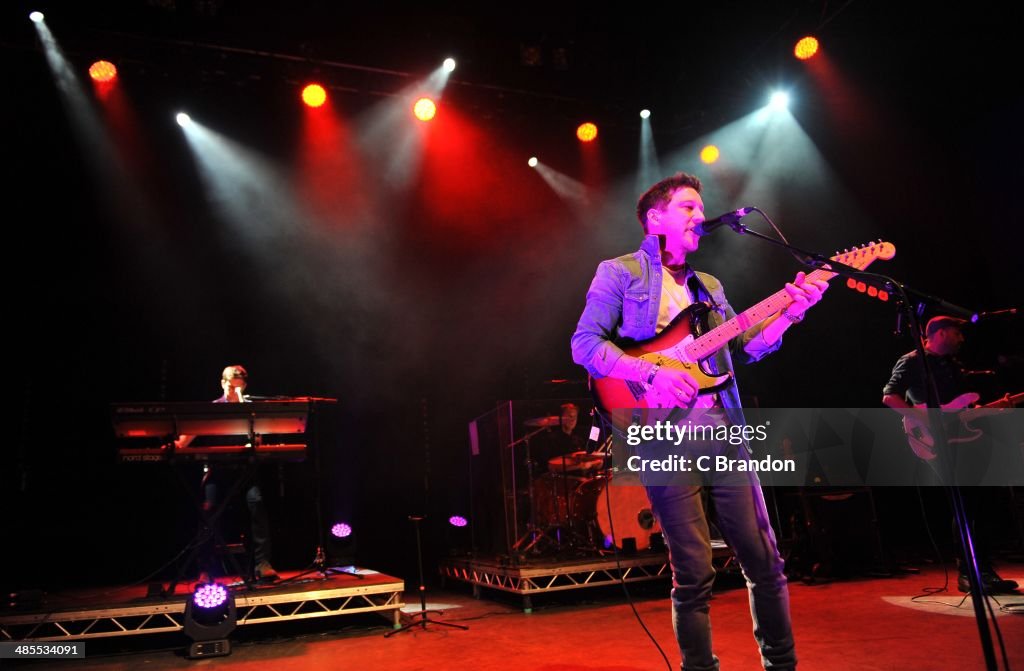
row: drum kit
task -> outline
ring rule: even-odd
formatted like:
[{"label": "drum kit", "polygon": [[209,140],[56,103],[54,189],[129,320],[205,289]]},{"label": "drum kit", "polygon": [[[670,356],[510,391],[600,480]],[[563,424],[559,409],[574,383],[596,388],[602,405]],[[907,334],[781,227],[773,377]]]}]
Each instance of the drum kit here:
[{"label": "drum kit", "polygon": [[512,549],[518,553],[540,555],[605,553],[624,548],[641,550],[648,549],[660,534],[660,528],[653,514],[644,489],[635,475],[614,472],[606,466],[610,463],[610,440],[593,453],[577,451],[551,457],[547,462],[547,472],[534,476],[530,451],[530,438],[546,429],[559,426],[559,416],[526,419],[525,425],[534,430],[512,445],[525,444],[525,458],[528,470],[530,486],[523,494],[528,499],[529,513],[526,533],[519,537]]}]

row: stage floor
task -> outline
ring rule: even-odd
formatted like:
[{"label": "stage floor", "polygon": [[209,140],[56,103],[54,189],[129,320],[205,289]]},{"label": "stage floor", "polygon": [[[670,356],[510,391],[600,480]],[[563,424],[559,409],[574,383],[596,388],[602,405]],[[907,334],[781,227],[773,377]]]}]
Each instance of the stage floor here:
[{"label": "stage floor", "polygon": [[[230,669],[261,668],[307,670],[347,668],[393,671],[436,669],[579,671],[647,671],[666,668],[660,654],[638,625],[619,588],[598,588],[551,595],[537,603],[533,614],[523,613],[514,594],[493,600],[474,600],[466,584],[447,591],[428,591],[428,605],[445,611],[438,619],[470,626],[468,631],[432,626],[383,638],[393,627],[378,617],[342,619],[330,627],[327,619],[248,628],[239,633],[231,656],[202,661],[203,666]],[[928,588],[942,587],[945,577],[941,568],[930,568],[917,575],[840,581],[818,585],[791,584],[792,611],[801,668],[843,670],[959,671],[984,668],[970,602],[954,591],[931,594],[913,601]],[[717,585],[712,610],[716,651],[724,669],[747,670],[761,668],[752,635],[746,592],[739,580]],[[87,658],[73,663],[76,669],[187,669],[197,664],[181,657],[179,642],[171,642],[159,651],[123,650],[100,657],[100,650],[87,647]],[[679,659],[671,628],[666,583],[653,582],[634,586],[637,611],[665,651],[676,670]],[[1024,607],[1024,595],[999,597],[993,602],[1012,667],[1024,669],[1024,617],[999,608]],[[1003,576],[1024,582],[1024,564],[1001,565]],[[405,595],[405,612],[419,610],[419,597],[413,591]],[[148,636],[104,641],[142,647]],[[67,663],[33,662],[32,668],[67,667]]]}]

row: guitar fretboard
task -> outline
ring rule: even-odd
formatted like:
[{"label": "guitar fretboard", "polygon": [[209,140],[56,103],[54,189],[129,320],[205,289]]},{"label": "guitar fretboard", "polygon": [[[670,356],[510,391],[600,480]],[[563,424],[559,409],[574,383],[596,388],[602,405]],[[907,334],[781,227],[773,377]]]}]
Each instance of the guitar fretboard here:
[{"label": "guitar fretboard", "polygon": [[[782,289],[696,339],[685,348],[686,355],[693,361],[700,360],[712,355],[750,327],[763,321],[791,303],[792,299],[786,290]],[[807,274],[807,281],[832,279],[837,273],[819,269]]]}]

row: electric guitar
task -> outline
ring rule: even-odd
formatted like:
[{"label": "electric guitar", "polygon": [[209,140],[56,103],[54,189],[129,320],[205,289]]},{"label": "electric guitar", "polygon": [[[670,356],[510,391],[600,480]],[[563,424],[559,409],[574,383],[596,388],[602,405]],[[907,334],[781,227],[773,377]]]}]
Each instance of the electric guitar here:
[{"label": "electric guitar", "polygon": [[[991,403],[965,410],[955,416],[960,422],[958,434],[948,438],[948,444],[956,444],[972,442],[983,435],[982,430],[970,426],[970,421],[982,416],[995,414],[1006,408],[1014,407],[1024,401],[1024,392],[1012,396],[1008,395]],[[910,446],[914,453],[923,460],[930,461],[936,457],[933,437],[927,419],[904,415],[903,426]],[[941,406],[941,410],[948,412],[963,409],[976,402],[980,398],[977,393],[971,392],[960,395],[948,403]],[[927,412],[926,404],[920,404],[913,407],[922,409]],[[951,435],[957,427],[953,426],[949,432]]]},{"label": "electric guitar", "polygon": [[[712,401],[711,395],[723,390],[733,383],[732,373],[716,374],[706,367],[705,361],[750,327],[763,321],[793,302],[784,288],[731,319],[704,333],[700,333],[701,316],[711,309],[705,303],[695,303],[686,308],[664,329],[651,339],[621,345],[626,354],[669,368],[683,369],[696,379],[701,390],[686,408],[709,407]],[[680,408],[678,398],[660,393],[653,385],[607,377],[599,379],[591,377],[591,386],[598,410],[621,431],[625,429],[622,421],[616,422],[611,413],[616,409]],[[859,269],[864,269],[877,259],[889,260],[895,256],[895,247],[891,243],[880,241],[834,255],[831,260]],[[837,274],[825,269],[817,269],[807,275],[808,280],[829,280]]]}]

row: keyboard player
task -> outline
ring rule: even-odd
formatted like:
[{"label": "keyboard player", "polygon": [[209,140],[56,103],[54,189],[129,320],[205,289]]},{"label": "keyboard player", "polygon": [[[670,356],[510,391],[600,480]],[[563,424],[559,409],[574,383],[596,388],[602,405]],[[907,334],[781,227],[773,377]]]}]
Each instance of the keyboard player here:
[{"label": "keyboard player", "polygon": [[[271,563],[272,541],[269,517],[257,476],[245,490],[246,503],[249,510],[251,534],[250,542],[253,555],[254,577],[259,582],[273,582],[279,578]],[[238,364],[226,366],[223,370],[221,378],[222,395],[212,402],[217,403],[239,403],[250,402],[244,393],[247,386],[248,373],[244,367]],[[218,489],[221,484],[213,466],[207,464],[204,468],[203,482],[204,496],[204,508],[211,512],[216,506]],[[177,448],[187,447],[193,442],[194,436],[182,436],[175,442]],[[204,570],[208,574],[211,562],[207,560]]]}]

